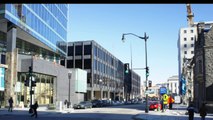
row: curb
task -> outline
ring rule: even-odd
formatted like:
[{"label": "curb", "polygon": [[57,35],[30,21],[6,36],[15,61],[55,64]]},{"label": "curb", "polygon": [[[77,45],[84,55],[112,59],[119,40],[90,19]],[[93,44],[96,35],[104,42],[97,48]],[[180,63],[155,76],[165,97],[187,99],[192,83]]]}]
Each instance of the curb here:
[{"label": "curb", "polygon": [[133,115],[132,118],[134,120],[148,120],[146,119],[139,118],[137,117],[141,114],[135,114],[137,115]]}]

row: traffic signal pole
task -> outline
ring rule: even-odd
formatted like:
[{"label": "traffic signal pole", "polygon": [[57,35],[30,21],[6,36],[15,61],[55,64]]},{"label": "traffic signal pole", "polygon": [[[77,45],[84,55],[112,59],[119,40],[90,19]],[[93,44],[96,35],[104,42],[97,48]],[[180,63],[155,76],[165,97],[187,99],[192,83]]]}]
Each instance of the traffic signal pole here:
[{"label": "traffic signal pole", "polygon": [[[147,39],[150,37],[146,36],[146,32],[144,35],[144,37],[142,37],[132,33],[124,33],[126,34],[122,34],[122,41],[124,42],[125,41],[125,37],[123,36],[128,35],[132,35],[137,37],[141,39],[144,39],[145,41],[145,64],[146,68],[145,66],[146,72],[145,71],[146,74],[146,91],[148,91],[148,83],[149,69],[147,63]],[[148,99],[148,93],[146,93],[146,104],[145,113],[148,113],[149,112]],[[133,69],[132,67],[131,69]]]},{"label": "traffic signal pole", "polygon": [[[148,73],[149,75],[148,71],[147,60],[147,42],[148,36],[147,38],[146,33],[144,37],[145,43],[145,58],[146,72],[146,91],[148,91]],[[148,99],[148,94],[146,94],[146,105],[145,112],[148,113],[149,112]]]},{"label": "traffic signal pole", "polygon": [[32,93],[33,95],[32,90],[32,79],[33,65],[33,54],[31,54],[31,66],[29,67],[29,71],[31,69],[29,76],[30,78],[29,86],[30,88],[30,109],[32,106]]}]

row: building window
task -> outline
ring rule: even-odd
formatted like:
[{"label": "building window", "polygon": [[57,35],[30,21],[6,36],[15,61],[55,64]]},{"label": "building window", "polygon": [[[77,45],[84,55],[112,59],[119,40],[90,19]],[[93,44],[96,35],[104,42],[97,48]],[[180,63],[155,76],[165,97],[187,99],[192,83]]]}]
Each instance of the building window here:
[{"label": "building window", "polygon": [[2,54],[1,55],[1,64],[6,64],[6,55]]},{"label": "building window", "polygon": [[65,66],[65,60],[61,60],[60,63],[61,65]]},{"label": "building window", "polygon": [[82,69],[82,60],[75,60],[75,68],[79,68]]},{"label": "building window", "polygon": [[91,73],[87,73],[87,82],[88,84],[91,83]]},{"label": "building window", "polygon": [[193,33],[193,30],[191,30],[191,33]]},{"label": "building window", "polygon": [[75,55],[82,55],[82,46],[75,46]]},{"label": "building window", "polygon": [[187,41],[187,38],[184,38],[184,41]]},{"label": "building window", "polygon": [[101,58],[102,54],[101,56],[102,53],[102,50],[99,48],[97,48],[98,54],[98,58],[102,59]]},{"label": "building window", "polygon": [[84,48],[84,55],[91,55],[91,45],[85,45]]},{"label": "building window", "polygon": [[187,30],[184,30],[184,33],[187,33]]},{"label": "building window", "polygon": [[97,47],[95,45],[93,50],[94,56],[98,57],[97,56]]},{"label": "building window", "polygon": [[191,54],[194,54],[194,51],[191,51]]},{"label": "building window", "polygon": [[94,70],[97,70],[97,60],[94,59],[93,66],[94,66]]},{"label": "building window", "polygon": [[191,41],[195,40],[194,39],[194,37],[191,37]]},{"label": "building window", "polygon": [[184,48],[188,47],[187,46],[187,44],[184,44]]},{"label": "building window", "polygon": [[91,69],[91,59],[84,59],[84,69]]},{"label": "building window", "polygon": [[67,68],[73,68],[73,60],[67,60]]},{"label": "building window", "polygon": [[73,46],[68,46],[68,56],[73,56],[73,50],[74,52]]},{"label": "building window", "polygon": [[187,54],[187,51],[184,51],[184,54]]},{"label": "building window", "polygon": [[191,44],[191,47],[194,47],[194,44]]}]

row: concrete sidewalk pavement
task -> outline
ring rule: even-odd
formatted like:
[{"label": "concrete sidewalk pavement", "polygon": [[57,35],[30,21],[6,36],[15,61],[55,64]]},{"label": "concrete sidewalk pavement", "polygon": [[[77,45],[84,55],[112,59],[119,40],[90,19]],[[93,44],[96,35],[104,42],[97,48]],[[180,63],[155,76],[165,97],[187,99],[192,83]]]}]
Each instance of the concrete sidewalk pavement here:
[{"label": "concrete sidewalk pavement", "polygon": [[[151,110],[147,113],[144,112],[146,111],[141,112],[141,113],[134,116],[133,119],[136,120],[188,120],[188,115],[184,114],[187,112],[187,107],[185,106],[179,106],[175,108],[174,108],[171,110],[167,109],[167,110],[163,112],[161,111],[151,111]],[[194,120],[199,120],[201,119],[199,113],[195,113],[194,116]],[[206,119],[207,120],[213,120],[213,114],[209,114],[211,113],[207,114]]]},{"label": "concrete sidewalk pavement", "polygon": [[[29,115],[29,108],[15,108],[14,107],[13,112],[10,112],[9,113],[8,108],[0,108],[0,115]],[[40,113],[38,114],[54,114],[69,113],[74,112],[74,110],[72,109],[56,110],[50,110],[46,108],[48,107],[40,107],[36,110]]]}]

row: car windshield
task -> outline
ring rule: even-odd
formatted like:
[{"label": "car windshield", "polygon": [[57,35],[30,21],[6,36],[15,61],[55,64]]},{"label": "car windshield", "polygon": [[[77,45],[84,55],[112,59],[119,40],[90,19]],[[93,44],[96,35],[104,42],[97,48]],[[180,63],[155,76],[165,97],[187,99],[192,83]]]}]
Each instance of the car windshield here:
[{"label": "car windshield", "polygon": [[78,104],[86,104],[86,102],[81,102]]}]

